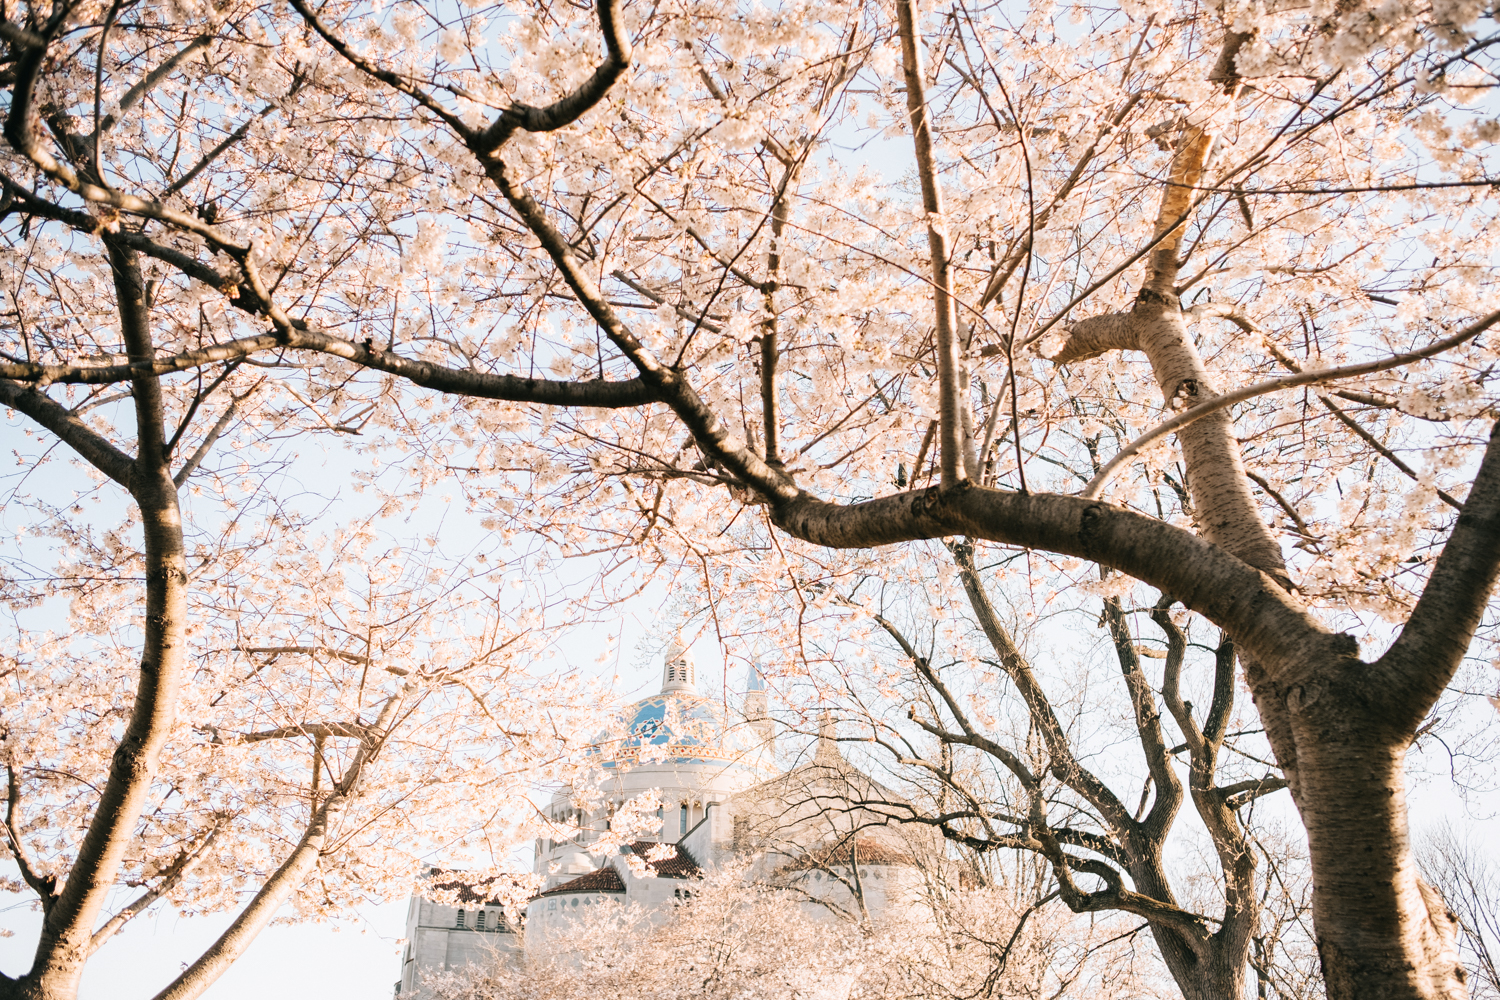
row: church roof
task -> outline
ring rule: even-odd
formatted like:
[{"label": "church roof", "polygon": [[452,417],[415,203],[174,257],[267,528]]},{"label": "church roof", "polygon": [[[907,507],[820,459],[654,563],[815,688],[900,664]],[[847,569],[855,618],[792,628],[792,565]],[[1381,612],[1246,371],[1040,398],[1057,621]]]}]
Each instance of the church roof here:
[{"label": "church roof", "polygon": [[[500,906],[517,900],[522,881],[507,875],[497,875],[487,879],[472,882],[455,878],[440,882],[433,880],[432,889],[444,892],[456,891],[455,899],[458,904]],[[429,875],[434,880],[450,874],[461,876],[461,872],[449,872],[433,869]],[[508,894],[503,890],[508,887],[512,890]]]},{"label": "church roof", "polygon": [[587,892],[605,892],[622,893],[627,890],[619,874],[612,866],[607,865],[602,868],[590,872],[537,894],[536,898],[561,894]]},{"label": "church roof", "polygon": [[[658,877],[675,878],[697,878],[703,876],[702,868],[688,851],[680,845],[675,845],[676,855],[671,858],[649,863]],[[646,857],[648,851],[659,845],[650,841],[637,841],[629,845],[631,852]]]},{"label": "church roof", "polygon": [[[730,725],[720,700],[698,694],[693,656],[680,635],[668,645],[663,659],[662,690],[625,707],[616,726],[595,738],[602,767],[610,768],[637,763],[710,763],[759,769],[759,765],[746,757],[763,741]],[[756,671],[750,681],[750,692],[764,693],[764,681]]]},{"label": "church roof", "polygon": [[852,858],[858,865],[889,865],[912,866],[917,862],[911,854],[872,837],[860,837],[851,845],[846,839],[812,849],[782,866],[778,871],[784,873],[825,869],[837,866],[847,866]]},{"label": "church roof", "polygon": [[[626,885],[615,867],[607,864],[602,867],[539,893],[534,898],[541,898],[554,895],[589,892],[626,892]],[[680,879],[697,878],[702,876],[702,868],[685,848],[677,845],[675,857],[649,863],[657,877]],[[658,846],[655,841],[634,841],[621,853],[633,853],[645,858],[650,850]]]}]

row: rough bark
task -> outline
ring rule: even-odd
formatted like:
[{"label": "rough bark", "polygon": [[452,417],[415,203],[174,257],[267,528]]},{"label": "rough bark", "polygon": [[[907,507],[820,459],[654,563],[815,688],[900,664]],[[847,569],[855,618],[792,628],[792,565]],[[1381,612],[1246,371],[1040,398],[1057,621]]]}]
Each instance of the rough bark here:
[{"label": "rough bark", "polygon": [[[101,911],[131,841],[173,719],[184,667],[187,575],[177,491],[170,474],[165,446],[163,401],[157,376],[143,373],[132,380],[137,427],[137,454],[130,464],[124,483],[140,511],[143,531],[145,575],[145,608],[139,677],[133,707],[80,850],[60,891],[47,907],[31,971],[6,985],[8,995],[29,1000],[71,1000],[75,995]],[[154,351],[143,281],[135,252],[109,243],[108,248],[122,331],[130,362],[149,367]],[[119,476],[118,453],[89,438],[90,432],[80,424],[71,431],[94,447],[77,449],[87,459],[96,452],[110,456],[102,471]]]},{"label": "rough bark", "polygon": [[935,349],[939,382],[938,458],[941,484],[948,488],[968,479],[973,465],[971,438],[964,433],[964,413],[969,409],[966,380],[960,378],[962,363],[955,313],[949,264],[948,236],[934,158],[930,119],[925,93],[915,0],[896,0],[907,110],[912,131],[926,222],[932,277]]}]

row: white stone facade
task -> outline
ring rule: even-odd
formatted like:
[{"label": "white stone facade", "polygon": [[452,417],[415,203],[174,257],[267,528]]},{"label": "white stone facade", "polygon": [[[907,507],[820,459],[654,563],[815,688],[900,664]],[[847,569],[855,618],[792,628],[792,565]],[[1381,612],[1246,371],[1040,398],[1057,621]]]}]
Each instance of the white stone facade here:
[{"label": "white stone facade", "polygon": [[401,972],[396,991],[398,996],[416,997],[422,977],[436,972],[461,970],[471,965],[482,966],[520,952],[521,938],[518,929],[506,921],[503,910],[497,905],[484,905],[477,900],[467,907],[445,906],[415,895],[409,902]]},{"label": "white stone facade", "polygon": [[[894,801],[894,795],[845,762],[826,723],[812,759],[779,774],[772,765],[771,731],[763,684],[753,676],[741,720],[725,720],[713,701],[697,694],[691,657],[678,645],[665,656],[662,692],[631,705],[620,737],[600,752],[605,776],[598,806],[587,813],[578,807],[570,790],[557,793],[547,807],[550,820],[579,834],[567,840],[539,839],[534,846],[535,872],[547,874],[541,891],[525,908],[523,933],[501,923],[499,907],[471,906],[459,925],[460,910],[413,897],[398,998],[419,997],[421,976],[512,956],[548,954],[549,940],[571,920],[599,906],[630,904],[665,915],[698,875],[731,860],[750,860],[749,878],[805,892],[811,909],[826,913],[828,904],[877,914],[914,901],[920,881],[914,865],[912,837],[931,837],[886,824],[884,816],[856,806],[857,802]],[[661,826],[617,855],[603,858],[587,850],[607,830],[618,806],[653,789],[661,800]],[[635,875],[626,857],[647,852],[658,844],[675,845],[676,857],[652,864],[653,876]],[[480,912],[486,913],[486,930],[474,929]]]}]

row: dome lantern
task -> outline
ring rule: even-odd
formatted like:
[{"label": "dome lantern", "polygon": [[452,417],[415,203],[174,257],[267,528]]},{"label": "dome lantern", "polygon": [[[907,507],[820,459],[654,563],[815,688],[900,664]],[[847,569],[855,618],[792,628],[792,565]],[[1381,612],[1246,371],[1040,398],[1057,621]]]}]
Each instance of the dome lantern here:
[{"label": "dome lantern", "polygon": [[662,693],[681,692],[696,694],[696,671],[692,654],[679,637],[673,639],[667,648],[664,657]]}]

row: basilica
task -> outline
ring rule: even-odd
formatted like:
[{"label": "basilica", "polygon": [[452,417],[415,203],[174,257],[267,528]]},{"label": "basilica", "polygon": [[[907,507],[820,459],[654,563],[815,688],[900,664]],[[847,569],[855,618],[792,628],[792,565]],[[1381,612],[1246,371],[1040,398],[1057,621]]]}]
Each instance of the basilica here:
[{"label": "basilica", "polygon": [[[410,899],[398,998],[420,998],[424,976],[497,961],[523,961],[549,954],[549,939],[565,929],[568,921],[596,906],[629,904],[661,912],[690,892],[694,878],[732,859],[747,865],[747,878],[790,886],[829,913],[857,892],[863,909],[874,914],[905,903],[915,892],[917,856],[930,848],[921,835],[886,821],[890,811],[869,806],[898,801],[897,795],[854,768],[839,751],[831,722],[824,720],[816,742],[800,754],[782,747],[792,766],[778,770],[777,735],[769,713],[764,682],[753,672],[739,712],[726,712],[720,701],[698,694],[692,653],[674,642],[664,656],[661,691],[626,708],[619,726],[598,742],[603,794],[586,809],[578,807],[572,788],[558,791],[547,806],[549,820],[575,835],[535,842],[535,871],[546,878],[518,921],[507,919],[500,902],[482,888],[444,882],[444,888],[457,889],[457,906],[442,905],[418,895]],[[606,858],[588,851],[609,829],[618,808],[652,789],[660,796],[659,827]]]}]

